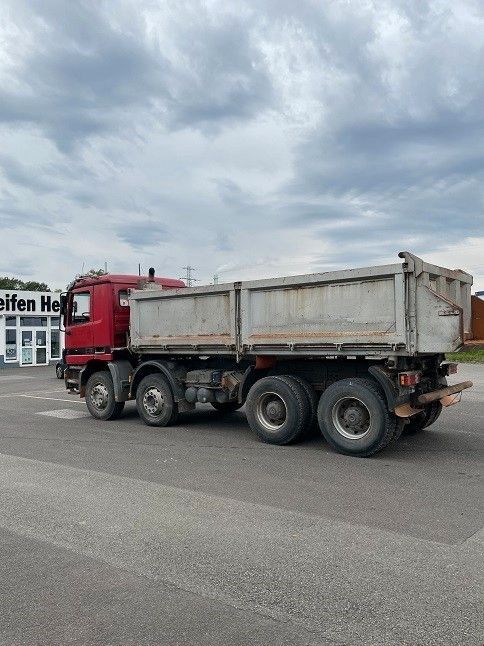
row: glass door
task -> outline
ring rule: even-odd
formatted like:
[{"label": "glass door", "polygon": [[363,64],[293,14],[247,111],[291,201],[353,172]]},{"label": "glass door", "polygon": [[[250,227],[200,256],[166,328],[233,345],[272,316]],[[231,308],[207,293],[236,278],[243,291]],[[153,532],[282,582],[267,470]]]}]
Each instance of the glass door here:
[{"label": "glass door", "polygon": [[33,365],[33,330],[21,330],[21,357],[20,365]]},{"label": "glass door", "polygon": [[35,358],[34,356],[35,365],[47,365],[48,362],[47,357],[47,329],[38,329],[34,331],[35,341]]},{"label": "glass door", "polygon": [[48,361],[47,342],[47,330],[44,328],[39,329],[21,330],[21,360],[20,364],[23,366],[34,365],[47,365]]}]

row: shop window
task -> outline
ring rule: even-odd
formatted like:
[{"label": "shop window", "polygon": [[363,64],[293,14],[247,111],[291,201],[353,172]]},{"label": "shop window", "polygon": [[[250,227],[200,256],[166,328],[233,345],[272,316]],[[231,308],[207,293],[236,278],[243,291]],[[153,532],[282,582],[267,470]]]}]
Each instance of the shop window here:
[{"label": "shop window", "polygon": [[6,343],[5,360],[8,361],[17,361],[17,333],[16,329],[6,329],[5,332],[5,345]]},{"label": "shop window", "polygon": [[5,323],[6,327],[16,327],[16,321],[17,317],[15,316],[6,316],[5,319]]},{"label": "shop window", "polygon": [[90,321],[90,292],[84,292],[86,293],[80,292],[82,293],[75,293],[72,300],[71,321],[72,325],[86,323]]},{"label": "shop window", "polygon": [[47,317],[34,317],[20,317],[20,327],[47,327]]},{"label": "shop window", "polygon": [[60,333],[58,329],[51,329],[51,358],[56,359],[60,358]]},{"label": "shop window", "polygon": [[60,322],[60,317],[51,317],[51,326],[52,328],[57,327],[58,329]]}]

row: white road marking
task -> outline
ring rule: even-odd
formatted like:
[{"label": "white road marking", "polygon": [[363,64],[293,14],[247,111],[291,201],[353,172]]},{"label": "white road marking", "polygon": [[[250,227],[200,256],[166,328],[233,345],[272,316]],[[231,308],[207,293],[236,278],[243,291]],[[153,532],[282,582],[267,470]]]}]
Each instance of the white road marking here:
[{"label": "white road marking", "polygon": [[18,396],[27,398],[31,398],[44,400],[63,401],[71,403],[77,403],[84,404],[84,401],[75,399],[68,399],[49,397],[39,396],[24,394],[19,394],[21,395],[16,395]]},{"label": "white road marking", "polygon": [[90,413],[77,410],[67,409],[61,409],[59,410],[55,410],[39,412],[35,414],[41,415],[55,417],[62,419],[76,419],[80,418],[89,417]]}]

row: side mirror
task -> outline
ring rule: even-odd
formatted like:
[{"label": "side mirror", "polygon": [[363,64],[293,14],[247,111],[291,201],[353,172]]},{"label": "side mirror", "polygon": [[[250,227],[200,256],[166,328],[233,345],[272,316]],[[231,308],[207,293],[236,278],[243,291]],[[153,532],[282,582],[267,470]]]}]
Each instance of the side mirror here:
[{"label": "side mirror", "polygon": [[[59,327],[59,331],[68,333],[65,329],[66,320],[67,316],[67,308],[68,302],[67,293],[61,293],[60,298],[60,308]],[[64,324],[64,329],[62,328],[62,324]]]},{"label": "side mirror", "polygon": [[67,293],[61,293],[60,298],[60,312],[62,316],[65,316],[67,311]]}]

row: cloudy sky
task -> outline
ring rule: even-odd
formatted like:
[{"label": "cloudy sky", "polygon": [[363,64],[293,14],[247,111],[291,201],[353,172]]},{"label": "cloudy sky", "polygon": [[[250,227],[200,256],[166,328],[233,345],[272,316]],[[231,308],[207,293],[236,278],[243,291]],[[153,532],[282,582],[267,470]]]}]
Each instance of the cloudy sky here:
[{"label": "cloudy sky", "polygon": [[473,272],[477,288],[484,289],[484,4],[479,0],[203,0],[76,0],[2,0],[0,7],[0,275],[13,274],[62,286],[83,268],[108,266],[111,271],[136,273],[138,265],[156,267],[158,275],[180,276],[184,265],[193,264],[200,282],[210,282],[216,272],[224,280],[310,272],[396,261],[398,250],[410,250],[431,261]]}]

